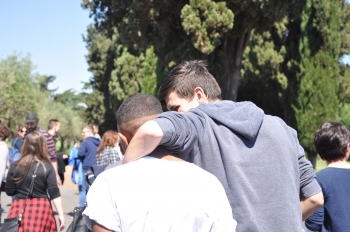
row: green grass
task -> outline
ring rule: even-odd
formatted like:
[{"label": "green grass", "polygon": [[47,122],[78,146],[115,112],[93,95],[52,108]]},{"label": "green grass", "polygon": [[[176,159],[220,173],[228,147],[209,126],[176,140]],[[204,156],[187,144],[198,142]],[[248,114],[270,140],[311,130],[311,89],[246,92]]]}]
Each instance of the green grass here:
[{"label": "green grass", "polygon": [[316,164],[316,172],[317,172],[327,167],[326,161],[319,159],[317,159]]}]

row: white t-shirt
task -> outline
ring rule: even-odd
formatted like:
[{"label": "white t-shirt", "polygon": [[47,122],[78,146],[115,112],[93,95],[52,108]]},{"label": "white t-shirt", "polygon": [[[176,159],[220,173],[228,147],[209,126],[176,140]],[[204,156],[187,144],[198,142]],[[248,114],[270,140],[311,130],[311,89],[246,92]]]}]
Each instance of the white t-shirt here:
[{"label": "white t-shirt", "polygon": [[232,217],[231,208],[223,187],[216,177],[191,163],[176,161],[170,161],[149,157],[145,157],[131,163],[110,169],[100,174],[94,182],[87,195],[87,207],[83,214],[87,224],[91,230],[91,219],[111,231],[133,231],[138,232],[142,231],[163,232],[170,231],[174,232],[219,231],[235,231],[236,222]]}]

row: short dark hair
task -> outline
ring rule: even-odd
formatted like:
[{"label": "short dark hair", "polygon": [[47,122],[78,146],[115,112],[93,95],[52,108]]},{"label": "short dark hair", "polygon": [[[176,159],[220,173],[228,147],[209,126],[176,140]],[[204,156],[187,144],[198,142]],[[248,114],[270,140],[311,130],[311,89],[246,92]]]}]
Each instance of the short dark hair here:
[{"label": "short dark hair", "polygon": [[194,89],[197,87],[201,87],[206,95],[210,101],[217,100],[221,100],[221,90],[217,82],[213,76],[209,72],[207,68],[207,63],[202,60],[192,60],[190,61],[184,61],[180,64],[175,67],[168,75],[160,87],[158,91],[158,98],[163,105],[166,105],[165,99],[169,93],[175,91],[179,96],[188,100],[192,100],[194,96]]},{"label": "short dark hair", "polygon": [[91,124],[92,127],[95,128],[99,129],[99,125],[95,124]]},{"label": "short dark hair", "polygon": [[348,128],[344,124],[337,122],[333,122],[327,121],[320,125],[318,129],[315,134],[314,140],[314,144],[318,153],[323,160],[330,161],[334,161],[345,158],[345,150],[348,145],[350,141],[350,132]]},{"label": "short dark hair", "polygon": [[59,123],[59,120],[55,119],[50,119],[48,123],[48,130],[51,130],[55,125],[56,127],[57,123]]},{"label": "short dark hair", "polygon": [[148,116],[162,113],[162,107],[158,99],[151,95],[145,94],[137,94],[132,96],[123,102],[118,111],[116,115],[117,119],[117,123],[119,126],[124,123],[126,123],[132,120]]}]

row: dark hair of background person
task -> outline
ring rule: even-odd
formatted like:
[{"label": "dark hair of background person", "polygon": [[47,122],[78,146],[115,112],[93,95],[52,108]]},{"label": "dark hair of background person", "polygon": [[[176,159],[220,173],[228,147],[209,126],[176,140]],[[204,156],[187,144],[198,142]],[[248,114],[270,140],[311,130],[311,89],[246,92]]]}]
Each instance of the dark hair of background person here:
[{"label": "dark hair of background person", "polygon": [[350,132],[348,128],[344,124],[337,122],[331,122],[327,121],[320,125],[318,129],[315,134],[314,140],[314,144],[318,153],[323,160],[330,161],[336,161],[345,157],[345,150],[350,142]]},{"label": "dark hair of background person", "polygon": [[117,132],[112,130],[107,130],[103,135],[99,146],[97,150],[97,156],[100,157],[100,153],[102,152],[104,148],[109,146],[110,147],[115,147],[116,143],[120,141],[120,140],[119,136]]},{"label": "dark hair of background person", "polygon": [[169,93],[175,91],[179,96],[188,100],[192,100],[194,96],[194,89],[197,87],[201,87],[206,95],[210,101],[217,100],[221,100],[221,90],[217,82],[213,76],[209,72],[207,68],[207,63],[202,60],[193,60],[191,61],[184,61],[180,64],[175,67],[168,75],[160,87],[158,91],[158,98],[162,105],[166,105],[165,99]]},{"label": "dark hair of background person", "polygon": [[48,130],[51,130],[55,125],[56,127],[57,123],[59,123],[59,120],[55,119],[50,119],[48,123]]},{"label": "dark hair of background person", "polygon": [[98,130],[99,129],[99,125],[95,124],[91,124],[92,127],[97,129]]},{"label": "dark hair of background person", "polygon": [[5,141],[11,134],[11,131],[8,126],[0,122],[0,139],[1,141]]},{"label": "dark hair of background person", "polygon": [[20,172],[20,175],[14,179],[15,183],[19,183],[24,179],[27,174],[29,170],[31,165],[35,162],[39,162],[43,166],[44,170],[44,175],[46,178],[46,170],[45,166],[42,161],[50,162],[47,148],[47,144],[45,136],[41,132],[34,131],[27,134],[24,140],[21,152],[21,156],[19,160],[14,163],[14,164]]},{"label": "dark hair of background person", "polygon": [[19,137],[20,135],[18,134],[23,132],[23,128],[27,128],[23,125],[21,125],[17,127],[16,132],[14,136],[14,138]]},{"label": "dark hair of background person", "polygon": [[117,116],[117,123],[119,126],[124,123],[126,123],[135,119],[148,116],[162,113],[162,107],[158,99],[151,95],[145,94],[137,94],[132,96],[122,103],[122,105],[120,106],[116,116]]}]

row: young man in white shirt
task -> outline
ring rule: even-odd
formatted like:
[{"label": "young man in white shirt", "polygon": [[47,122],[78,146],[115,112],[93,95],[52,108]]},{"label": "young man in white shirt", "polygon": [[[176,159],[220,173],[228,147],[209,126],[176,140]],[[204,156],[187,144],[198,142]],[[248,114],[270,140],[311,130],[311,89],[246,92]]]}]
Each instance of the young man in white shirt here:
[{"label": "young man in white shirt", "polygon": [[[87,209],[83,212],[87,225],[95,232],[118,231],[229,231],[235,231],[236,222],[232,217],[231,208],[223,187],[216,177],[193,164],[184,161],[171,155],[164,149],[159,147],[148,156],[131,163],[113,168],[100,174],[91,187],[87,196]],[[143,94],[137,94],[125,101],[119,109],[117,116],[117,120],[122,139],[128,144],[139,127],[145,122],[156,117],[163,110],[158,100],[152,96]]]}]

